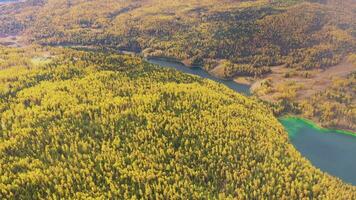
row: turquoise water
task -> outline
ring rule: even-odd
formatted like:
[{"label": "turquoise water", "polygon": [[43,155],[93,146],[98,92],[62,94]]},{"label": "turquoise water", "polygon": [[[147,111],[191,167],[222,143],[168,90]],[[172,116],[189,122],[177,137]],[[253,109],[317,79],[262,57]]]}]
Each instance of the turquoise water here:
[{"label": "turquoise water", "polygon": [[[296,149],[316,167],[329,174],[337,177],[344,181],[344,182],[356,185],[356,137],[351,135],[351,133],[335,130],[331,130],[318,128],[315,124],[300,118],[295,118],[291,117],[289,118],[281,118],[280,121],[287,131],[290,139]],[[165,67],[173,68],[182,72],[199,76],[203,78],[207,78],[223,84],[237,92],[247,95],[251,95],[249,89],[250,89],[248,85],[239,84],[233,81],[217,79],[205,71],[199,68],[189,68],[180,63],[171,62],[159,59],[148,59],[147,61],[153,64],[156,64]]]},{"label": "turquoise water", "polygon": [[290,118],[281,118],[280,121],[289,134],[289,137],[295,148],[315,166],[323,171],[340,178],[345,182],[356,185],[356,137],[351,135],[351,133],[342,131],[319,128],[310,122],[300,118],[288,117]]}]

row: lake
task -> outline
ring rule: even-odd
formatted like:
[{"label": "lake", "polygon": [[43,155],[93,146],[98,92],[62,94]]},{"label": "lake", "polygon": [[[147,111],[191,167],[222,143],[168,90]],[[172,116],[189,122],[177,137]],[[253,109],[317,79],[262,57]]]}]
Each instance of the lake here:
[{"label": "lake", "polygon": [[[348,134],[342,131],[325,129],[318,128],[316,125],[304,119],[292,117],[278,119],[285,128],[289,135],[290,140],[297,150],[315,166],[323,171],[339,178],[345,182],[356,185],[356,137]],[[178,62],[173,62],[163,59],[156,58],[146,59],[149,63],[158,65],[164,67],[172,68],[182,72],[206,78],[223,84],[235,91],[247,95],[251,95],[249,86],[237,83],[231,80],[222,80],[214,77],[199,67],[189,68]]]},{"label": "lake", "polygon": [[325,172],[338,177],[345,182],[356,185],[356,137],[352,135],[349,132],[336,130],[324,129],[318,127],[314,124],[304,119],[292,117],[288,117],[284,118],[281,118],[280,121],[287,131],[291,141],[297,150],[305,157],[311,161],[313,165]]}]

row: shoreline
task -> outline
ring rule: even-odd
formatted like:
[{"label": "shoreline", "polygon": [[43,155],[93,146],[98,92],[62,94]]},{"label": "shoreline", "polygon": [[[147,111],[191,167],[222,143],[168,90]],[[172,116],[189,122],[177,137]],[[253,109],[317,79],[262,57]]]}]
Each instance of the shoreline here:
[{"label": "shoreline", "polygon": [[[140,55],[144,58],[147,59],[153,59],[160,60],[164,61],[177,63],[182,65],[188,68],[198,68],[205,71],[215,78],[226,81],[232,81],[238,84],[247,85],[247,86],[251,86],[256,82],[252,77],[244,76],[238,76],[230,78],[226,78],[219,76],[218,76],[210,71],[206,70],[201,66],[188,65],[184,63],[184,61],[173,57],[159,56],[145,56],[141,53],[137,54],[137,53],[134,55]],[[123,54],[127,54],[129,53],[125,53]]]},{"label": "shoreline", "polygon": [[202,67],[198,66],[192,66],[184,64],[182,60],[172,57],[160,56],[145,56],[141,53],[137,55],[140,55],[145,59],[149,60],[150,59],[163,60],[161,61],[171,62],[183,65],[184,67],[191,68],[198,68],[203,69]]},{"label": "shoreline", "polygon": [[315,122],[314,121],[300,116],[292,115],[284,115],[286,116],[278,117],[279,120],[285,120],[292,119],[302,121],[302,122],[307,124],[313,128],[314,128],[324,133],[333,132],[340,134],[348,135],[351,136],[356,137],[356,132],[355,132],[351,130],[340,129],[334,128],[329,128],[321,126],[319,123]]}]

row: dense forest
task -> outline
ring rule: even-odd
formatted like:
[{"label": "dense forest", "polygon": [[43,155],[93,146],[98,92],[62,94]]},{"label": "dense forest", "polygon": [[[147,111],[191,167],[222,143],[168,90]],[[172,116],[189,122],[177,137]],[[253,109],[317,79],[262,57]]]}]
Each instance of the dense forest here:
[{"label": "dense forest", "polygon": [[[170,1],[148,0],[141,1],[131,0],[88,1],[78,0],[28,0],[23,2],[2,6],[0,10],[0,36],[11,36],[26,44],[34,43],[55,46],[75,46],[132,51],[148,57],[164,57],[180,60],[188,66],[199,65],[216,76],[221,78],[250,77],[258,80],[275,73],[273,69],[277,66],[282,66],[289,71],[281,80],[299,73],[313,80],[312,73],[316,70],[323,70],[333,66],[347,62],[348,58],[356,53],[356,5],[353,0],[264,0],[244,1],[214,0]],[[343,95],[341,91],[334,90],[331,83],[325,84],[325,88],[317,93],[313,92],[307,97],[301,89],[309,86],[305,84],[298,85],[285,80],[286,84],[277,87],[272,80],[273,89],[269,88],[267,79],[266,84],[258,90],[269,96],[268,100],[272,99],[285,110],[310,118],[328,127],[336,127],[355,131],[355,119],[353,115],[356,111],[354,107],[350,108],[350,102],[354,104],[356,95],[351,95],[351,100],[342,100],[335,106],[334,98],[322,97],[327,91],[335,96]],[[334,78],[351,81],[345,90],[352,94],[354,90],[352,86],[354,76],[348,75]],[[318,100],[326,100],[324,106],[315,105]],[[255,94],[260,97],[261,92]]]},{"label": "dense forest", "polygon": [[76,51],[60,48],[43,49],[38,46],[29,49],[1,48],[0,60],[3,67],[0,71],[0,196],[4,199],[142,199],[263,199],[356,199],[356,189],[316,169],[293,148],[283,128],[268,110],[261,104],[216,83],[168,69],[158,68],[143,61],[139,58],[125,55]]}]

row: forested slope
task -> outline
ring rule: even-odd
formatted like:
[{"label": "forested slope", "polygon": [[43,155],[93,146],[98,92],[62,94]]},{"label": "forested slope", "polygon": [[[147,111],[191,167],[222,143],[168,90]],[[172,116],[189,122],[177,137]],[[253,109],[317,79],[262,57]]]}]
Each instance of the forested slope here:
[{"label": "forested slope", "polygon": [[278,199],[356,199],[356,189],[315,169],[292,147],[284,130],[270,112],[254,101],[213,82],[190,76],[171,70],[157,68],[144,62],[138,58],[112,54],[92,53],[61,49],[46,50],[31,48],[32,52],[16,49],[1,48],[1,65],[4,66],[0,72],[0,199],[71,199],[123,199],[134,198],[183,199],[216,198],[259,199],[263,198]]}]

